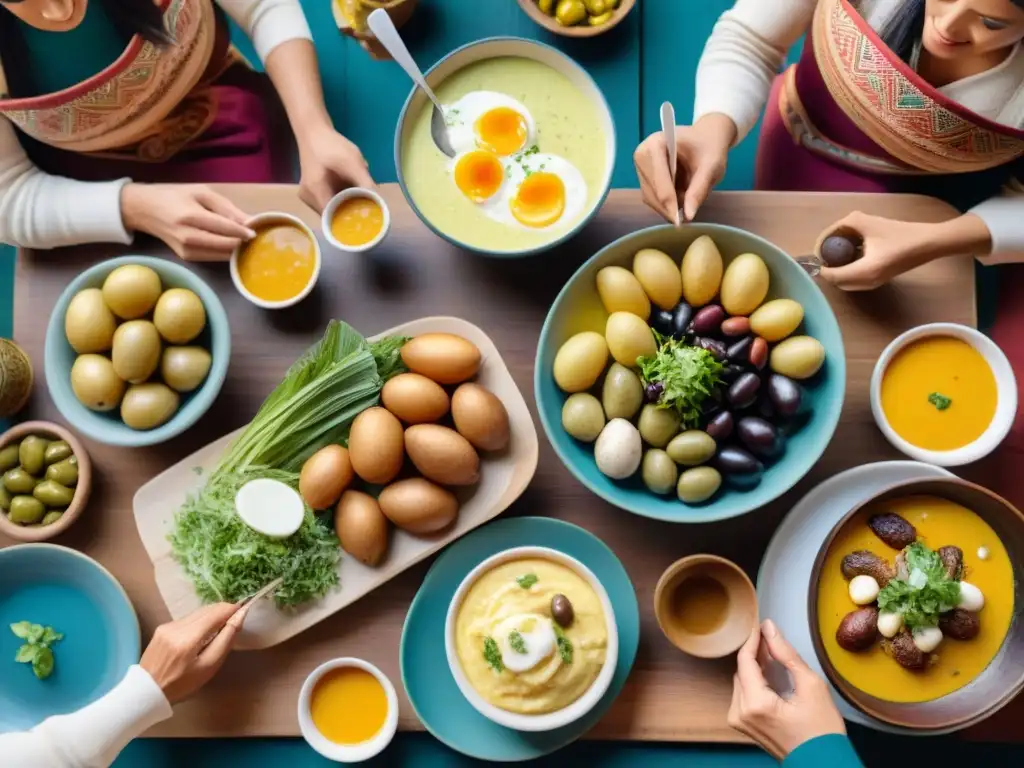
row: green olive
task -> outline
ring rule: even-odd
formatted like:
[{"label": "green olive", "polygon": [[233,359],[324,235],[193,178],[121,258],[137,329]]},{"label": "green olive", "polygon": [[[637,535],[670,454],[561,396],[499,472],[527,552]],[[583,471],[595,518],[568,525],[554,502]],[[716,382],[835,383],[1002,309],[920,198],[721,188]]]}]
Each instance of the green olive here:
[{"label": "green olive", "polygon": [[50,465],[64,460],[72,455],[72,451],[68,443],[62,440],[51,442],[47,447],[44,454],[44,460],[46,465]]},{"label": "green olive", "polygon": [[17,467],[19,464],[19,444],[15,443],[0,450],[0,473],[6,472],[10,469]]},{"label": "green olive", "polygon": [[27,472],[32,475],[39,475],[42,471],[45,465],[45,451],[48,443],[45,439],[32,435],[24,439],[20,445],[19,450],[19,459],[21,467]]},{"label": "green olive", "polygon": [[602,403],[607,419],[617,418],[632,419],[640,409],[643,402],[643,386],[637,374],[628,368],[616,362],[611,365],[605,378],[602,389]]},{"label": "green olive", "polygon": [[613,11],[610,10],[600,15],[593,15],[589,17],[588,22],[590,26],[600,26],[610,21],[613,15]]},{"label": "green olive", "polygon": [[43,503],[31,496],[23,495],[19,495],[14,497],[11,501],[8,517],[11,522],[23,525],[29,525],[37,523],[41,521],[45,515],[46,510]]},{"label": "green olive", "polygon": [[687,430],[674,437],[666,448],[669,456],[677,463],[688,466],[696,466],[710,460],[717,448],[715,440],[705,432],[698,430]]},{"label": "green olive", "polygon": [[50,525],[60,520],[65,510],[51,510],[45,514],[40,524],[44,526]]},{"label": "green olive", "polygon": [[657,494],[662,495],[668,494],[676,487],[678,470],[675,463],[664,450],[654,448],[647,451],[644,456],[641,468],[642,478],[648,489]]},{"label": "green olive", "polygon": [[675,411],[667,408],[660,408],[653,404],[648,404],[642,409],[638,425],[639,432],[644,440],[653,447],[664,448],[678,431],[680,423],[679,418]]},{"label": "green olive", "polygon": [[0,484],[0,508],[4,513],[9,509],[12,496],[10,492],[5,488],[3,484]]},{"label": "green olive", "polygon": [[580,23],[586,19],[587,15],[587,10],[582,0],[559,0],[556,9],[555,15],[557,22],[564,26],[572,26]]},{"label": "green olive", "polygon": [[554,0],[538,0],[538,6],[540,10],[544,13],[548,15],[552,15],[554,7]]},{"label": "green olive", "polygon": [[588,393],[575,393],[566,400],[562,410],[562,423],[567,433],[576,439],[585,442],[594,442],[605,426],[605,417],[600,402],[592,395]]},{"label": "green olive", "polygon": [[47,469],[45,475],[45,480],[51,480],[63,486],[74,487],[77,483],[79,475],[78,461],[76,457],[72,456],[64,460],[51,465]]},{"label": "green olive", "polygon": [[45,480],[36,485],[32,493],[37,500],[49,507],[65,507],[70,504],[74,496],[74,490],[51,480]]},{"label": "green olive", "polygon": [[606,10],[606,4],[605,0],[583,0],[585,6],[588,13],[592,15],[602,15]]},{"label": "green olive", "polygon": [[680,501],[690,504],[694,504],[704,502],[713,496],[721,486],[722,480],[721,474],[714,468],[705,466],[692,468],[685,471],[680,475],[677,486],[677,495]]},{"label": "green olive", "polygon": [[7,471],[3,476],[3,484],[8,492],[14,494],[30,494],[38,483],[37,479],[23,469],[19,467]]}]

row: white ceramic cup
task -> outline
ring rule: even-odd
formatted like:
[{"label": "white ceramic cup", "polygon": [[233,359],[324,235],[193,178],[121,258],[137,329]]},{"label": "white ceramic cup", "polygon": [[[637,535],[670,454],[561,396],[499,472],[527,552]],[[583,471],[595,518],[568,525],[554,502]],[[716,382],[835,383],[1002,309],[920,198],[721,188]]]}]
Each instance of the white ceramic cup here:
[{"label": "white ceramic cup", "polygon": [[[1014,373],[1003,351],[984,334],[967,326],[949,323],[932,323],[916,327],[900,335],[885,348],[875,365],[870,383],[870,402],[876,424],[891,444],[912,459],[939,466],[960,466],[979,460],[993,451],[1007,435],[1013,423],[1017,407],[1017,387]],[[997,401],[995,413],[987,429],[973,442],[957,449],[942,451],[924,449],[910,443],[897,434],[888,423],[881,402],[881,386],[885,371],[894,356],[908,345],[921,339],[935,336],[952,337],[968,343],[980,353],[993,372],[997,388]]]},{"label": "white ceramic cup", "polygon": [[[376,191],[359,187],[352,187],[339,192],[329,201],[322,214],[321,221],[322,232],[326,241],[339,250],[350,253],[364,253],[373,249],[385,238],[389,231],[391,223],[391,217],[389,209],[383,198]],[[331,223],[338,208],[343,202],[354,198],[365,198],[375,201],[380,207],[383,214],[383,220],[381,230],[373,240],[358,246],[346,245],[337,240],[331,232]]]},{"label": "white ceramic cup", "polygon": [[285,222],[302,230],[311,240],[314,250],[314,268],[311,278],[303,290],[293,297],[278,301],[268,301],[255,296],[244,286],[238,271],[238,258],[246,243],[241,244],[232,254],[230,261],[230,272],[232,280],[238,292],[255,305],[265,309],[281,309],[293,306],[308,296],[318,281],[322,263],[321,248],[315,233],[305,222],[293,215],[281,212],[267,212],[256,215],[247,221],[245,225],[256,231],[270,224]]},{"label": "white ceramic cup", "polygon": [[[379,754],[390,744],[396,732],[398,723],[398,700],[394,686],[379,668],[365,661],[351,656],[332,660],[320,665],[306,679],[300,691],[298,702],[298,718],[302,735],[308,744],[323,757],[341,763],[355,763],[367,760]],[[376,735],[366,742],[350,745],[341,745],[330,741],[322,735],[313,722],[311,714],[311,698],[315,686],[326,673],[340,668],[356,668],[372,673],[384,689],[387,699],[387,715],[384,723]]]},{"label": "white ceramic cup", "polygon": [[[503,551],[486,559],[473,569],[462,581],[450,602],[445,624],[445,647],[450,670],[462,694],[477,711],[497,724],[519,731],[537,732],[554,730],[577,720],[589,712],[601,699],[607,691],[614,675],[618,656],[618,636],[613,607],[606,591],[592,571],[576,559],[550,548],[538,547],[519,547]],[[514,713],[491,704],[480,696],[466,677],[456,651],[455,628],[457,615],[468,590],[484,573],[506,562],[531,558],[549,560],[573,570],[584,579],[597,594],[604,613],[607,632],[606,661],[598,675],[584,694],[567,706],[554,712],[535,715]]]}]

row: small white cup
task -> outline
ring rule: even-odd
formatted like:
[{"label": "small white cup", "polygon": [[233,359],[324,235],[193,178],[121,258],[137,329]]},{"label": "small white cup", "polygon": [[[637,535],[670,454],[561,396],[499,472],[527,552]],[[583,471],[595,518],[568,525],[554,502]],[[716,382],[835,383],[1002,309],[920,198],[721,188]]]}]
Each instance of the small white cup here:
[{"label": "small white cup", "polygon": [[[374,190],[358,187],[352,187],[337,193],[329,202],[323,212],[321,220],[322,232],[326,241],[339,250],[350,253],[365,253],[376,247],[386,236],[389,231],[391,223],[391,218],[389,209],[383,198]],[[337,240],[333,235],[331,229],[331,222],[340,204],[352,198],[365,198],[375,201],[380,207],[383,214],[383,220],[381,230],[373,240],[358,246],[346,245]]]},{"label": "small white cup", "polygon": [[315,233],[308,225],[296,216],[281,212],[267,212],[256,215],[246,222],[246,226],[255,230],[272,223],[286,222],[302,230],[311,240],[314,250],[314,268],[309,282],[301,292],[293,297],[278,301],[268,301],[255,296],[244,286],[238,271],[238,260],[240,254],[247,244],[243,242],[232,254],[230,261],[230,272],[232,280],[238,292],[255,305],[265,309],[280,309],[293,306],[308,296],[317,283],[321,269],[322,259],[321,248]]},{"label": "small white cup", "polygon": [[[298,718],[302,735],[308,744],[323,757],[339,763],[355,763],[367,760],[379,754],[390,744],[396,732],[398,723],[398,701],[395,689],[389,679],[374,665],[355,657],[345,657],[332,660],[320,665],[307,677],[300,691],[298,702]],[[366,742],[350,745],[341,745],[330,741],[320,733],[312,719],[311,712],[311,697],[315,686],[326,673],[340,668],[356,668],[372,673],[385,690],[388,710],[385,722],[375,736]]]},{"label": "small white cup", "polygon": [[[615,673],[618,656],[618,632],[613,608],[607,592],[594,573],[578,560],[556,550],[544,547],[525,546],[505,550],[486,559],[473,569],[462,581],[451,600],[446,618],[445,635],[446,654],[450,670],[461,693],[478,712],[494,722],[507,728],[528,732],[546,732],[565,726],[581,718],[597,705],[609,688]],[[604,665],[591,685],[578,699],[561,709],[549,713],[533,715],[512,712],[498,707],[486,701],[475,689],[466,677],[456,649],[455,627],[459,610],[470,588],[486,572],[506,562],[529,558],[546,559],[567,567],[583,578],[595,592],[603,609],[607,634],[606,656]]]},{"label": "small white cup", "polygon": [[[1013,424],[1017,407],[1017,384],[1011,365],[1002,350],[984,334],[967,326],[950,323],[930,323],[913,328],[900,335],[885,348],[875,365],[870,382],[870,399],[873,416],[878,427],[892,445],[911,458],[923,462],[943,467],[960,466],[979,460],[996,449],[1006,436]],[[997,385],[997,401],[995,413],[988,427],[975,441],[957,449],[938,451],[921,448],[910,443],[895,432],[889,424],[881,404],[881,386],[886,368],[897,353],[913,342],[933,336],[952,337],[968,343],[978,351],[992,370]]]}]

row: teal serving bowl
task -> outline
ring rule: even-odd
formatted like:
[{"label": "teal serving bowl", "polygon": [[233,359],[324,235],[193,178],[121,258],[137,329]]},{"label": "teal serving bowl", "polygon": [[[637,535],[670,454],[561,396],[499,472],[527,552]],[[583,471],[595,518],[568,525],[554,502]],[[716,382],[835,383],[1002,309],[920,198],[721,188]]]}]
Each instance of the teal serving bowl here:
[{"label": "teal serving bowl", "polygon": [[[420,220],[436,234],[456,246],[486,256],[500,258],[520,258],[547,251],[571,238],[591,221],[601,207],[609,191],[615,164],[616,148],[615,124],[610,108],[598,85],[582,66],[556,48],[536,41],[517,37],[492,37],[467,44],[447,54],[425,73],[426,83],[436,90],[440,83],[457,71],[475,62],[502,57],[515,57],[531,59],[544,64],[565,77],[597,106],[600,126],[605,136],[605,170],[599,185],[599,191],[578,221],[569,228],[553,231],[551,240],[528,248],[502,249],[499,242],[492,248],[467,243],[441,228],[426,216],[410,193],[404,171],[404,151],[415,122],[414,117],[430,107],[428,99],[419,88],[413,88],[400,113],[394,140],[394,155],[398,182],[409,204]],[[437,150],[440,160],[447,162],[446,158]]]},{"label": "teal serving bowl", "polygon": [[[609,503],[638,515],[678,523],[705,523],[739,516],[768,504],[794,486],[820,458],[836,429],[844,398],[846,374],[845,353],[839,324],[826,298],[810,276],[790,256],[763,238],[733,227],[710,224],[692,224],[678,229],[667,224],[641,230],[612,242],[584,263],[564,286],[551,307],[540,335],[534,373],[535,399],[544,431],[561,460],[580,482]],[[728,483],[705,504],[685,505],[673,496],[657,496],[645,488],[637,475],[626,481],[614,481],[597,470],[592,445],[577,441],[562,428],[561,411],[568,396],[557,387],[552,373],[555,355],[565,340],[582,331],[604,332],[607,317],[596,288],[596,273],[607,265],[631,268],[634,255],[639,249],[654,248],[666,252],[679,264],[688,245],[702,234],[713,238],[727,265],[737,255],[752,252],[762,257],[770,272],[769,298],[794,298],[806,312],[801,332],[819,339],[826,351],[825,364],[812,380],[804,382],[811,409],[809,419],[799,430],[786,438],[783,455],[767,465],[759,485],[744,491],[728,488]]]},{"label": "teal serving bowl", "polygon": [[[205,282],[183,265],[160,258],[141,256],[125,256],[102,262],[84,271],[69,284],[58,299],[50,317],[45,339],[44,370],[50,396],[64,418],[76,431],[98,442],[123,447],[138,447],[159,444],[177,436],[194,424],[210,407],[220,390],[226,377],[231,351],[230,329],[227,315],[218,296]],[[116,268],[128,264],[150,266],[160,277],[164,290],[171,288],[186,288],[197,294],[204,305],[207,321],[202,333],[190,344],[202,346],[210,351],[212,359],[210,371],[201,386],[192,392],[181,395],[179,408],[167,422],[151,430],[136,430],[124,425],[118,408],[107,412],[91,411],[78,401],[71,387],[70,372],[77,355],[65,337],[64,320],[67,308],[74,295],[82,289],[101,287],[107,275]]]},{"label": "teal serving bowl", "polygon": [[[140,658],[140,632],[137,618],[126,592],[108,571],[87,556],[67,548],[48,544],[26,544],[0,549],[0,732],[29,730],[48,717],[76,711],[109,692]],[[22,622],[51,627],[64,636],[50,647],[55,659],[52,675],[44,679],[37,679],[30,665],[13,661],[24,641],[11,632],[10,625]]]}]

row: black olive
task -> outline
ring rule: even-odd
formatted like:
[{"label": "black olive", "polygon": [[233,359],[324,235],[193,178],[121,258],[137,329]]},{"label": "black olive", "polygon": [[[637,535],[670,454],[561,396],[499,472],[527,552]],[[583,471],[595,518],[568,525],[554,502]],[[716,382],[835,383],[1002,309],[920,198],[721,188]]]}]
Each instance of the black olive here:
[{"label": "black olive", "polygon": [[764,468],[762,463],[750,453],[744,449],[734,446],[727,446],[719,450],[713,461],[714,466],[723,474],[731,485],[742,490],[748,490],[756,486],[760,481]]},{"label": "black olive", "polygon": [[720,374],[721,379],[728,384],[732,383],[740,376],[746,372],[746,368],[744,366],[733,363],[727,363],[724,367]]},{"label": "black olive", "polygon": [[574,609],[569,599],[563,594],[560,593],[553,596],[551,603],[551,614],[556,623],[563,628],[567,628],[573,623],[574,617]]},{"label": "black olive", "polygon": [[721,443],[730,437],[733,431],[734,425],[734,416],[726,410],[716,414],[709,420],[705,426],[705,430],[717,443]]},{"label": "black olive", "polygon": [[859,238],[852,239],[841,235],[832,235],[824,240],[820,248],[821,257],[827,266],[833,268],[845,266],[860,258],[862,254],[863,241]]},{"label": "black olive", "polygon": [[644,392],[646,403],[657,403],[662,395],[664,388],[663,382],[651,382],[646,385]]},{"label": "black olive", "polygon": [[750,415],[739,420],[736,426],[737,435],[740,441],[754,454],[767,458],[775,457],[782,451],[783,443],[779,432],[772,424],[761,418]]},{"label": "black olive", "polygon": [[776,409],[770,398],[763,393],[762,394],[757,403],[757,413],[763,418],[767,420],[771,420],[777,417]]},{"label": "black olive", "polygon": [[753,337],[747,336],[735,342],[727,348],[727,358],[731,361],[738,363],[745,362],[749,359],[749,352],[753,342]]},{"label": "black olive", "polygon": [[767,391],[773,405],[780,416],[787,417],[795,416],[803,411],[806,398],[803,387],[788,377],[778,374],[772,374],[768,377],[767,386]]},{"label": "black olive", "polygon": [[693,310],[691,306],[684,301],[679,304],[675,309],[673,313],[672,326],[671,334],[678,339],[684,338],[693,315]]},{"label": "black olive", "polygon": [[669,311],[661,309],[655,309],[650,318],[649,325],[656,331],[664,336],[671,336],[673,332],[673,313]]},{"label": "black olive", "polygon": [[753,404],[756,400],[761,383],[760,377],[754,373],[744,373],[733,382],[729,388],[727,394],[727,398],[730,404],[736,408],[745,408]]}]

